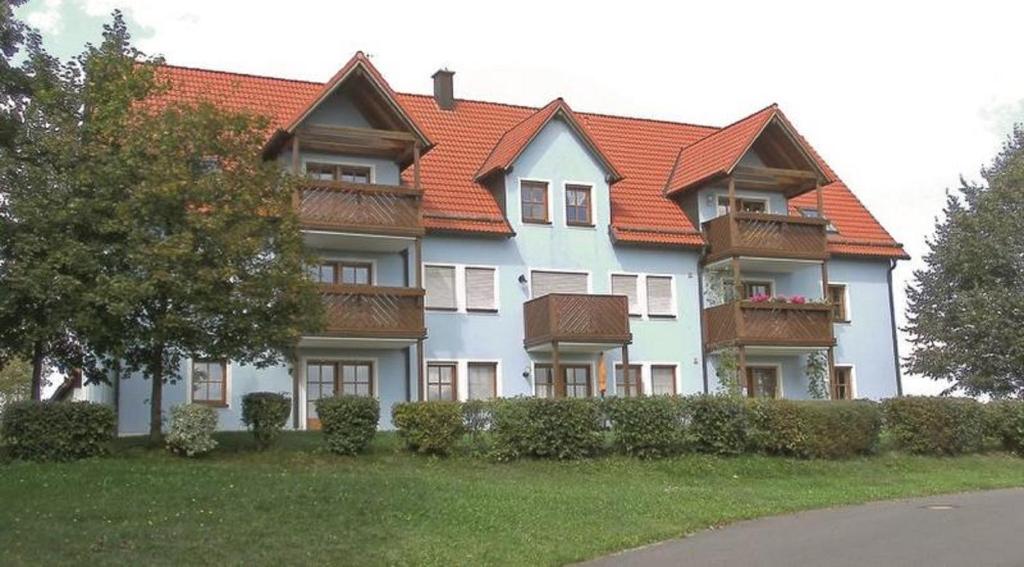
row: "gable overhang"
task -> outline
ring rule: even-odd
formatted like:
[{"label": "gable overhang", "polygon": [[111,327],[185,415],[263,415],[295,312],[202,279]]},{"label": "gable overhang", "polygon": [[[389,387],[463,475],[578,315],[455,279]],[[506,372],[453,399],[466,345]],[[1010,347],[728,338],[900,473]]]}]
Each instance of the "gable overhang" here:
[{"label": "gable overhang", "polygon": [[264,156],[269,157],[277,153],[300,129],[311,114],[340,89],[354,88],[361,97],[362,102],[354,101],[362,112],[370,114],[379,121],[386,122],[387,130],[406,132],[412,137],[412,141],[420,146],[421,155],[434,146],[425,133],[397,101],[392,90],[362,52],[358,53],[326,83],[313,100],[294,116],[285,127],[277,129],[264,146]]},{"label": "gable overhang", "polygon": [[[527,138],[504,163],[495,165],[486,169],[481,168],[475,177],[476,182],[483,182],[497,172],[507,172],[549,123],[556,118],[561,118],[570,128],[587,149],[599,162],[606,172],[605,181],[610,185],[620,181],[624,178],[578,121],[571,110],[560,100],[558,105],[530,134]],[[492,151],[496,151],[503,139],[499,139]]]}]

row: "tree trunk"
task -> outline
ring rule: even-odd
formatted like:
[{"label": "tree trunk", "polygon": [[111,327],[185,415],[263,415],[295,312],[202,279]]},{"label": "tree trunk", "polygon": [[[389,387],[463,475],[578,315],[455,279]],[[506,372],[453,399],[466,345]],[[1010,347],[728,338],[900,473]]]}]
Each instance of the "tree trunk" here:
[{"label": "tree trunk", "polygon": [[31,390],[31,399],[37,401],[42,400],[42,385],[45,356],[44,346],[42,341],[36,341],[33,348],[32,367]]},{"label": "tree trunk", "polygon": [[154,348],[150,365],[150,379],[152,380],[150,401],[151,407],[150,440],[150,444],[155,447],[161,445],[163,440],[162,429],[162,385],[164,370],[163,364],[164,358],[164,351],[162,346]]}]

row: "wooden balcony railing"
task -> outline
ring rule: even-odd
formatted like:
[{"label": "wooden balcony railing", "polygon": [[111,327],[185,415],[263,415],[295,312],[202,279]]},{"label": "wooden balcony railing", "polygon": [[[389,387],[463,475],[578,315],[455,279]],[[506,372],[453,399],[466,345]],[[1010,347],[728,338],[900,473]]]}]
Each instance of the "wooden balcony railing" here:
[{"label": "wooden balcony railing", "polygon": [[832,305],[824,304],[757,303],[748,301],[734,301],[704,309],[703,318],[706,345],[708,350],[741,345],[814,347],[826,347],[834,344],[832,329]]},{"label": "wooden balcony railing", "polygon": [[826,232],[827,221],[817,218],[744,212],[739,212],[721,216],[704,223],[704,230],[709,249],[704,261],[712,262],[725,257],[736,256],[748,256],[813,260],[824,260],[828,258]]},{"label": "wooden balcony railing", "polygon": [[411,187],[353,183],[336,181],[310,181],[304,181],[297,191],[295,202],[301,227],[305,229],[405,236],[419,236],[424,234],[421,207],[421,191]]},{"label": "wooden balcony railing", "polygon": [[326,312],[324,334],[329,336],[418,339],[426,336],[424,317],[424,290],[411,288],[352,285],[323,285],[321,290]]},{"label": "wooden balcony railing", "polygon": [[524,302],[524,320],[525,330],[524,345],[528,348],[541,344],[553,342],[625,344],[632,340],[629,323],[628,300],[625,296],[553,293]]}]

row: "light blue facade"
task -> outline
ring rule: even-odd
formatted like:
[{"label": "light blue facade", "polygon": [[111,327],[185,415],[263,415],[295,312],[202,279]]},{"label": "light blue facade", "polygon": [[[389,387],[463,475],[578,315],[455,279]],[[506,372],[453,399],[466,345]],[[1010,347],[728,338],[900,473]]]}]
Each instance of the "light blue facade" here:
[{"label": "light blue facade", "polygon": [[[453,266],[456,274],[457,310],[426,310],[427,338],[423,345],[421,368],[416,343],[388,344],[352,341],[307,343],[299,349],[296,360],[263,370],[231,363],[228,375],[228,405],[218,409],[221,430],[241,430],[241,398],[248,392],[267,391],[298,395],[289,427],[308,425],[306,367],[312,361],[367,361],[373,363],[373,393],[381,402],[381,428],[391,428],[390,412],[394,403],[421,398],[424,369],[433,362],[456,364],[458,399],[468,398],[467,370],[470,363],[496,363],[498,396],[535,395],[536,364],[551,363],[551,353],[544,349],[528,351],[524,346],[524,302],[529,301],[534,270],[586,273],[588,294],[610,294],[612,275],[636,275],[639,291],[648,276],[671,278],[673,311],[670,317],[651,317],[641,297],[639,312],[631,317],[630,364],[640,365],[645,391],[650,392],[652,366],[675,368],[675,391],[683,395],[716,390],[716,356],[702,353],[701,307],[722,302],[723,282],[732,274],[701,265],[701,250],[615,245],[609,231],[611,216],[609,173],[568,124],[556,116],[532,140],[495,185],[515,236],[506,239],[432,233],[422,238],[422,265]],[[835,324],[835,364],[852,367],[855,397],[882,398],[897,394],[897,369],[894,362],[887,262],[837,258],[827,262],[831,282],[847,285],[850,322]],[[371,240],[310,238],[311,246],[324,261],[347,260],[371,263],[374,286],[411,287],[416,283],[415,238],[403,246],[382,248]],[[775,294],[804,296],[812,300],[823,298],[820,264],[792,262],[784,265],[764,265],[743,274],[745,280],[770,281]],[[117,394],[120,434],[140,434],[148,431],[150,383],[137,375],[121,381]],[[806,350],[751,353],[747,364],[773,366],[779,370],[782,397],[807,398]],[[300,170],[309,162],[359,165],[371,168],[371,183],[401,185],[399,164],[387,159],[303,151],[300,144]],[[494,267],[498,302],[493,313],[466,310],[465,268]],[[607,368],[607,395],[615,395],[614,367],[622,358],[621,349],[612,347],[600,353],[595,350],[561,352],[561,364],[584,364],[590,366],[591,395],[598,395],[599,365]],[[331,96],[307,118],[314,124],[365,128],[371,125],[342,91]],[[523,223],[520,190],[524,181],[546,183],[549,224]],[[590,186],[592,226],[570,226],[566,221],[566,185]],[[190,401],[187,359],[164,391],[165,417],[173,406]],[[711,186],[698,191],[694,213],[702,223],[718,215],[718,199],[728,194],[725,186]],[[764,200],[769,213],[788,215],[786,199],[778,192],[738,191],[738,198]],[[90,395],[97,400],[114,400],[110,387],[95,387]],[[292,153],[286,149],[277,159],[283,167],[292,168]],[[752,152],[741,161],[745,165],[763,165]]]}]

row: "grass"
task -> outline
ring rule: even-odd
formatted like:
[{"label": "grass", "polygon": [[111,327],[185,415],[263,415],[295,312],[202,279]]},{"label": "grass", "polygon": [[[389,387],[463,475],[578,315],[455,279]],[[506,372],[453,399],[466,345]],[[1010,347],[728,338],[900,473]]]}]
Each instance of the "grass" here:
[{"label": "grass", "polygon": [[805,509],[909,496],[1024,485],[1024,461],[999,453],[942,459],[889,454],[848,461],[805,461],[753,456],[724,458],[696,455],[645,462],[618,456],[570,463],[531,461],[503,464],[465,457],[442,459],[415,456],[402,452],[394,435],[378,435],[368,456],[337,457],[320,452],[318,434],[288,433],[278,448],[262,453],[252,452],[247,434],[220,434],[221,447],[207,459],[187,460],[122,441],[113,457],[66,464],[12,463],[0,466],[0,564],[265,564],[329,562],[343,564],[559,564],[589,558],[743,519]]}]

